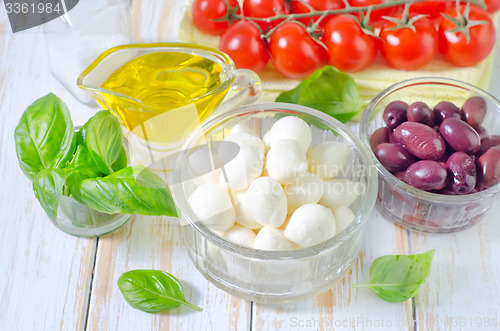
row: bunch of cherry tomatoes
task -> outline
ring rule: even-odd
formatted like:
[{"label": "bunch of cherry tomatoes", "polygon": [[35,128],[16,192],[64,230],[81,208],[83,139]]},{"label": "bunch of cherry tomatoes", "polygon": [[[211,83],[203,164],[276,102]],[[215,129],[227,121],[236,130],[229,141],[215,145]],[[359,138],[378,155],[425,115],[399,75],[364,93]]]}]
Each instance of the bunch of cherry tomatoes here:
[{"label": "bunch of cherry tomatoes", "polygon": [[[418,2],[405,7],[401,2],[393,6],[387,1],[387,7],[373,10],[366,20],[365,13],[361,15],[355,8],[384,3],[385,0],[347,0],[350,7],[355,10],[352,14],[322,15],[322,11],[345,9],[345,0],[244,0],[241,9],[237,0],[194,0],[192,10],[192,23],[200,30],[206,33],[221,36],[219,48],[230,56],[238,68],[246,68],[258,72],[265,68],[270,60],[276,69],[287,77],[300,78],[310,74],[325,64],[329,64],[344,72],[355,72],[364,69],[370,65],[379,51],[391,67],[403,70],[415,70],[427,64],[439,52],[445,60],[457,66],[472,66],[486,58],[493,48],[495,41],[495,27],[490,15],[500,9],[500,0],[485,0],[486,10],[472,4],[462,3],[457,7],[453,1],[437,0]],[[294,19],[286,16],[307,13],[311,15]],[[277,18],[268,22],[262,19],[268,17]]]}]

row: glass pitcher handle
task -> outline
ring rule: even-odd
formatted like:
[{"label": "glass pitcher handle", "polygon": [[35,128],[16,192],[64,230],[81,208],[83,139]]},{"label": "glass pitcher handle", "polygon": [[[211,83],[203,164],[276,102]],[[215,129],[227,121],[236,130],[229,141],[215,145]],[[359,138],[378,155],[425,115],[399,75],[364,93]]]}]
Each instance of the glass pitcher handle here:
[{"label": "glass pitcher handle", "polygon": [[217,107],[212,116],[220,114],[238,106],[254,103],[258,100],[262,93],[262,86],[260,78],[255,72],[245,69],[237,69],[233,83],[230,90],[241,90],[234,95],[226,99]]}]

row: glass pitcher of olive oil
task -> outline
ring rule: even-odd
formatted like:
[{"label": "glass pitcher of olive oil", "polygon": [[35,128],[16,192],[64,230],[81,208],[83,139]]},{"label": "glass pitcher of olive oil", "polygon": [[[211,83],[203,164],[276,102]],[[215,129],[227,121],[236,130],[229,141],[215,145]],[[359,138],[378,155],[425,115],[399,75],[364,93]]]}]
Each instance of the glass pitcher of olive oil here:
[{"label": "glass pitcher of olive oil", "polygon": [[233,62],[226,54],[215,49],[197,45],[174,43],[154,43],[125,45],[112,48],[102,54],[78,77],[77,84],[95,98],[102,107],[111,111],[117,116],[124,128],[137,163],[148,166],[179,148],[190,133],[215,111],[220,112],[238,105],[255,102],[261,94],[261,84],[258,75],[250,70],[236,69]]}]

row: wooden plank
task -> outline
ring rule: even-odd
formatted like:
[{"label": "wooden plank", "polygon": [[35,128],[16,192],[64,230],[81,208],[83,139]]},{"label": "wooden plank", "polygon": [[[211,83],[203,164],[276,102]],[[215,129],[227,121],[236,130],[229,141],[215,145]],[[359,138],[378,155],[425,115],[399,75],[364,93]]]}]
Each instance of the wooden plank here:
[{"label": "wooden plank", "polygon": [[77,330],[82,328],[88,299],[92,263],[96,241],[92,239],[81,239],[66,234],[56,229],[50,222],[34,195],[30,182],[20,170],[15,152],[14,130],[24,109],[37,98],[49,92],[48,87],[57,87],[52,90],[58,94],[64,94],[49,72],[44,43],[40,33],[32,32],[14,34],[7,32],[0,39],[0,148],[0,202],[1,220],[0,243],[0,276],[2,280],[0,284],[0,330]]},{"label": "wooden plank", "polygon": [[178,42],[178,39],[180,22],[187,0],[144,1],[136,0],[132,2],[131,12],[134,31],[134,38],[136,42]]},{"label": "wooden plank", "polygon": [[[227,294],[204,279],[191,262],[182,243],[181,234],[182,229],[176,219],[161,217],[150,217],[136,216],[133,220],[112,234],[100,238],[93,282],[87,330],[192,330],[243,330],[249,327],[250,303]],[[165,313],[149,314],[134,309],[125,302],[117,285],[117,280],[122,273],[134,269],[155,269],[167,271],[179,279],[185,291],[186,300],[203,308],[201,313],[185,307]]]},{"label": "wooden plank", "polygon": [[[87,330],[145,329],[200,330],[210,329],[217,330],[243,330],[249,327],[250,303],[231,296],[208,282],[196,269],[189,259],[186,250],[182,245],[181,230],[176,220],[159,217],[135,217],[135,219],[113,234],[102,237],[99,241],[88,321]],[[163,314],[148,314],[134,309],[125,302],[116,284],[117,280],[122,273],[134,269],[157,269],[170,272],[180,280],[184,287],[187,300],[203,308],[203,312],[197,312],[185,307]],[[168,0],[170,1],[132,1],[132,16],[136,42],[177,41],[178,23],[181,17],[183,1]]]},{"label": "wooden plank", "polygon": [[[500,224],[497,219],[500,212],[500,199],[498,199],[492,210],[478,225],[464,231],[452,234],[428,235],[421,233],[412,232],[410,239],[410,249],[413,253],[422,252],[432,248],[436,249],[432,271],[427,283],[416,298],[416,318],[420,330],[490,329],[500,329],[500,284],[498,280],[500,276],[500,262],[497,256],[496,252],[500,251]],[[500,99],[500,44],[500,35],[497,35],[489,92],[498,99]]]},{"label": "wooden plank", "polygon": [[400,304],[394,304],[383,301],[368,289],[352,289],[351,285],[355,283],[365,283],[369,281],[369,268],[374,259],[380,256],[388,254],[407,254],[407,231],[384,219],[378,212],[374,211],[367,224],[365,231],[365,237],[359,257],[345,278],[330,289],[314,298],[293,304],[277,305],[254,304],[252,323],[252,329],[258,330],[289,329],[297,328],[301,330],[369,330],[379,328],[397,330],[413,330],[413,317],[411,300]]},{"label": "wooden plank", "polygon": [[10,34],[12,30],[11,29],[8,18],[7,13],[3,4],[0,6],[4,7],[0,9],[0,35],[9,33]]}]

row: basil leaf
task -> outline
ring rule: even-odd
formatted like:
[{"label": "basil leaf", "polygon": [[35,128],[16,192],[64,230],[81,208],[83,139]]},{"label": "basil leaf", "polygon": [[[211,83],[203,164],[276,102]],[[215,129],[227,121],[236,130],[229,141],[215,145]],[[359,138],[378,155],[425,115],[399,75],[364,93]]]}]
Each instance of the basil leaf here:
[{"label": "basil leaf", "polygon": [[169,273],[157,270],[132,270],[122,274],[118,280],[118,286],[126,301],[134,308],[142,311],[151,313],[171,310],[184,305],[201,312],[201,308],[186,301],[182,289],[181,285],[177,279]]},{"label": "basil leaf", "polygon": [[[88,140],[88,136],[89,128],[92,118],[90,118],[79,130],[76,135],[76,143],[78,148],[81,145],[86,148]],[[126,151],[122,144],[119,155],[115,162],[111,165],[113,172],[117,171],[126,167],[128,162],[127,157]],[[96,168],[98,168],[96,163],[94,162]],[[90,156],[90,153],[87,154]],[[78,149],[76,154],[78,153]],[[121,130],[120,133],[121,136]],[[88,153],[88,148],[87,151]]]},{"label": "basil leaf", "polygon": [[359,111],[363,110],[366,104],[360,97],[358,88],[354,80],[347,74],[341,72],[331,66],[327,66],[315,72],[309,77],[299,84],[295,89],[281,93],[275,101],[280,102],[293,103],[313,108],[321,111],[337,119],[342,122],[346,122],[355,116]]},{"label": "basil leaf", "polygon": [[415,296],[418,292],[421,286],[426,280],[430,274],[431,266],[435,251],[434,249],[421,254],[409,255],[388,255],[377,258],[372,264],[370,268],[370,284],[353,284],[354,288],[368,287],[381,298],[390,302],[403,302]]},{"label": "basil leaf", "polygon": [[79,130],[76,134],[76,144],[79,145],[86,145],[88,129],[90,122],[92,118],[90,118]]},{"label": "basil leaf", "polygon": [[67,178],[74,172],[70,169],[44,169],[37,173],[33,180],[33,188],[36,197],[47,214],[55,222],[57,218],[57,212],[59,204]]},{"label": "basil leaf", "polygon": [[158,176],[145,167],[137,166],[132,166],[120,170],[108,176],[100,178],[91,178],[80,181],[72,180],[70,189],[71,194],[76,200],[85,205],[100,212],[111,214],[118,213],[122,213],[148,215],[156,215],[177,216],[177,212],[169,190],[165,182]]},{"label": "basil leaf", "polygon": [[90,154],[86,147],[82,145],[78,145],[76,151],[71,160],[67,163],[66,167],[72,169],[77,170],[88,175],[88,177],[98,177],[103,176]]},{"label": "basil leaf", "polygon": [[49,94],[38,99],[25,110],[20,120],[15,129],[14,135],[17,155],[21,169],[29,179],[33,180],[36,174],[44,169],[55,168],[62,168],[71,157],[75,149],[75,143],[73,125],[68,108],[63,101],[50,92]]},{"label": "basil leaf", "polygon": [[83,129],[80,136],[82,141],[97,165],[98,168],[103,174],[108,175],[114,172],[112,165],[119,159],[123,148],[123,140],[119,122],[117,118],[110,113],[108,110],[97,112],[89,121],[87,128]]}]

